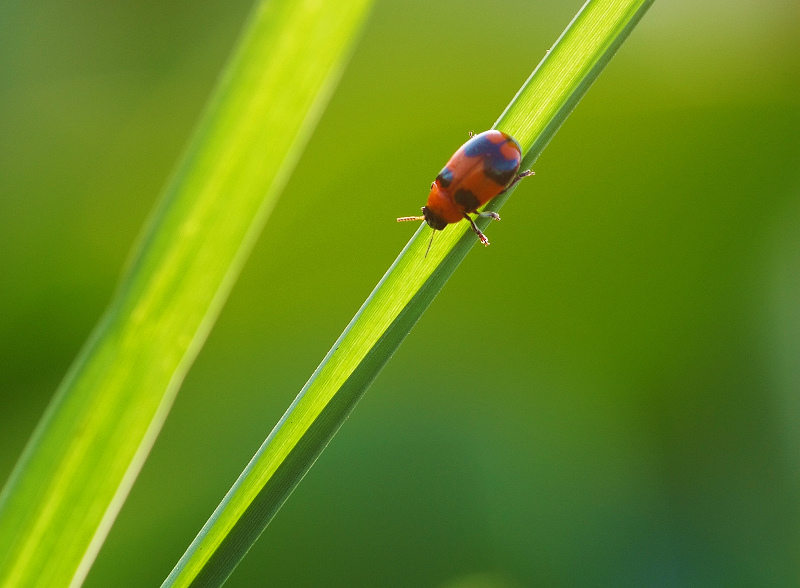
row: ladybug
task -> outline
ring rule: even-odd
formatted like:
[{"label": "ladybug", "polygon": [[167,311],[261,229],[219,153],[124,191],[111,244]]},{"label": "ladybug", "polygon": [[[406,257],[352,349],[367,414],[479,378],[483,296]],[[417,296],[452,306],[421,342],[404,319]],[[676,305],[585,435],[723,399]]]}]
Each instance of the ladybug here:
[{"label": "ladybug", "polygon": [[469,214],[501,220],[496,212],[477,212],[478,208],[496,196],[507,191],[523,178],[534,174],[529,170],[518,174],[522,156],[521,146],[512,136],[497,130],[490,130],[476,135],[470,134],[470,139],[458,149],[432,183],[426,206],[422,207],[423,216],[399,217],[397,222],[425,220],[434,232],[428,245],[428,252],[436,230],[444,230],[446,225],[466,219],[485,247],[491,243],[476,225]]}]

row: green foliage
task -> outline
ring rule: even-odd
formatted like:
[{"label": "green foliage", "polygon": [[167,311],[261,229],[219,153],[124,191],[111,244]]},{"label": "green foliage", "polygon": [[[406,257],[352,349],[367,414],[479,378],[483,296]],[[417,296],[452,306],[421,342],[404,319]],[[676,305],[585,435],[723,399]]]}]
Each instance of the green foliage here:
[{"label": "green foliage", "polygon": [[165,419],[185,373],[196,356],[339,77],[354,38],[370,4],[368,0],[329,3],[274,0],[257,5],[234,56],[222,78],[184,158],[154,214],[111,305],[66,376],[0,497],[0,586],[60,586],[81,584]]},{"label": "green foliage", "polygon": [[[477,240],[466,223],[457,223],[439,234],[426,257],[430,229],[422,225],[373,291],[166,580],[164,586],[219,586],[224,582],[331,439],[360,398]],[[651,4],[653,0],[592,0],[585,5],[494,126],[518,138],[524,152],[524,165],[531,165]],[[492,210],[498,210],[510,194],[489,203]]]}]

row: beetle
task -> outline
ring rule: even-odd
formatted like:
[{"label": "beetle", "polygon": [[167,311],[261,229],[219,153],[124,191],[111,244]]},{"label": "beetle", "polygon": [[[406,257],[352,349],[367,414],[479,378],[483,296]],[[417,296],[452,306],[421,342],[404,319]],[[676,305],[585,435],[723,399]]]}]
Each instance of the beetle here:
[{"label": "beetle", "polygon": [[426,206],[422,207],[423,216],[399,217],[398,222],[425,220],[433,231],[426,255],[430,248],[435,231],[442,230],[449,224],[458,222],[463,219],[467,220],[483,245],[488,246],[489,241],[469,214],[500,220],[498,213],[487,211],[478,212],[478,208],[498,195],[507,191],[523,178],[535,173],[530,170],[518,173],[523,153],[518,142],[512,136],[497,130],[489,130],[476,135],[470,133],[471,138],[458,149],[432,183]]}]

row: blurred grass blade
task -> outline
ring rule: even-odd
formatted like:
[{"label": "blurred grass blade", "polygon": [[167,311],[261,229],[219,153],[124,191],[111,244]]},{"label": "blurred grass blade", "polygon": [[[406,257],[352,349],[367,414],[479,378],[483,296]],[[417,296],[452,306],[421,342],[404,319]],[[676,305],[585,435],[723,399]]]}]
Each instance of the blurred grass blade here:
[{"label": "blurred grass blade", "polygon": [[371,0],[269,0],[257,4],[183,160],[155,212],[112,303],[65,378],[0,496],[0,587],[34,586],[53,587],[81,584],[164,421],[182,379],[199,350],[339,77]]},{"label": "blurred grass blade", "polygon": [[[425,258],[429,229],[421,226],[364,304],[165,581],[164,587],[218,586],[223,583],[331,439],[351,410],[472,246],[477,240],[465,222],[449,226],[436,240]],[[524,166],[531,165],[646,11],[653,0],[590,0],[568,27],[494,126],[516,137],[525,151]],[[491,201],[496,211],[509,195]]]}]

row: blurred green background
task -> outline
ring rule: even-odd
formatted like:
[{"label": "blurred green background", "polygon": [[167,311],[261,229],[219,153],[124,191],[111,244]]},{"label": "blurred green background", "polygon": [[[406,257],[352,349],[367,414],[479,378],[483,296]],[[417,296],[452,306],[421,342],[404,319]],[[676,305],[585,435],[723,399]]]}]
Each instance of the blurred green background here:
[{"label": "blurred green background", "polygon": [[[522,183],[489,231],[493,246],[473,250],[232,578],[227,586],[427,586],[450,588],[545,586],[787,586],[800,584],[800,12],[796,0],[657,1],[536,164],[536,177]],[[379,0],[341,83],[204,349],[188,376],[170,416],[87,581],[87,586],[158,586],[268,433],[414,230],[393,218],[418,213],[430,182],[468,132],[488,129],[583,2]],[[247,0],[157,3],[86,0],[10,2],[0,3],[0,478],[5,480],[58,383],[105,307],[133,242],[179,155],[251,6]]]}]

